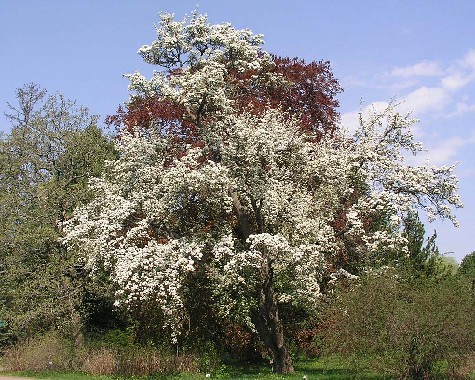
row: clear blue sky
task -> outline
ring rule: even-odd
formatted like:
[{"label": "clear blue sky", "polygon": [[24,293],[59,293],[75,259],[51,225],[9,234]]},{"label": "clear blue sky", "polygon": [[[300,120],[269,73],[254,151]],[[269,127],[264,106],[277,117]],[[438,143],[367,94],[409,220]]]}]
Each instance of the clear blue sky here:
[{"label": "clear blue sky", "polygon": [[[238,28],[249,28],[265,35],[265,50],[281,55],[296,56],[309,60],[329,60],[345,91],[339,98],[343,124],[352,127],[361,97],[367,105],[375,102],[378,107],[394,97],[405,102],[401,108],[414,110],[415,115],[422,120],[417,129],[417,135],[431,151],[427,156],[436,166],[461,161],[457,171],[465,208],[457,213],[461,226],[457,230],[448,221],[426,225],[427,231],[437,230],[441,252],[450,252],[459,260],[475,249],[475,153],[475,27],[475,0],[390,0],[386,1],[322,0],[243,0],[237,1],[215,0],[89,0],[75,1],[53,0],[0,0],[0,110],[5,111],[7,101],[14,102],[14,90],[28,82],[35,82],[53,92],[58,91],[86,106],[103,118],[128,99],[127,82],[121,75],[139,70],[148,75],[153,70],[142,62],[136,52],[140,46],[151,42],[155,36],[153,25],[159,11],[173,12],[179,18],[192,11],[199,1],[200,12],[207,13],[212,23],[228,21]],[[7,120],[0,118],[0,130],[8,131]]]}]

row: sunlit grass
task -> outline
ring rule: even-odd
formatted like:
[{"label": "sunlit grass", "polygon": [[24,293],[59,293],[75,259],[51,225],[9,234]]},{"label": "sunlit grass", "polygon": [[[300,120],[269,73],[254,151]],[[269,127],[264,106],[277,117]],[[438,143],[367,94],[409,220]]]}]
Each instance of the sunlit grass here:
[{"label": "sunlit grass", "polygon": [[[375,380],[390,379],[390,377],[385,377],[380,375],[369,373],[357,373],[351,370],[338,359],[324,359],[322,360],[310,360],[298,361],[295,365],[296,373],[289,375],[283,375],[273,374],[270,365],[256,364],[239,364],[223,366],[210,374],[202,373],[158,374],[151,376],[140,378],[146,380],[160,380],[165,379],[180,380],[191,379],[189,380],[209,379],[278,380],[291,380],[295,379],[320,380],[342,380],[346,379]],[[94,376],[76,372],[17,372],[9,374],[17,376],[22,376],[48,380],[114,380],[139,379],[114,376]]]}]

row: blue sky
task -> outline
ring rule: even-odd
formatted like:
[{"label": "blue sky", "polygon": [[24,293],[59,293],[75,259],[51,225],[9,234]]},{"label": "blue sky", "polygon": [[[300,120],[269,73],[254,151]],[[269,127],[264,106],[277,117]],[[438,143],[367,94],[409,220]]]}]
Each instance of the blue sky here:
[{"label": "blue sky", "polygon": [[[212,23],[228,21],[238,28],[248,28],[265,36],[265,49],[276,54],[313,60],[329,60],[336,76],[346,91],[339,97],[343,125],[352,126],[362,98],[366,107],[372,103],[380,108],[393,97],[403,101],[401,111],[412,110],[421,121],[415,133],[430,151],[423,159],[429,158],[434,166],[460,162],[456,172],[460,180],[460,192],[466,207],[457,212],[461,227],[455,228],[448,221],[429,224],[425,228],[430,232],[437,228],[440,252],[450,252],[459,261],[467,254],[475,250],[475,201],[475,85],[475,2],[471,0],[390,0],[386,1],[256,0],[227,1],[223,0],[124,0],[120,1],[0,0],[0,111],[6,111],[6,101],[14,102],[14,90],[25,83],[35,82],[53,92],[58,91],[86,106],[103,118],[128,99],[127,80],[121,75],[138,70],[149,75],[153,69],[144,64],[136,52],[141,45],[150,43],[155,37],[153,25],[159,11],[174,12],[179,19],[193,10],[199,1],[200,12],[207,13]],[[0,130],[8,131],[9,125],[5,119],[0,118]]]}]

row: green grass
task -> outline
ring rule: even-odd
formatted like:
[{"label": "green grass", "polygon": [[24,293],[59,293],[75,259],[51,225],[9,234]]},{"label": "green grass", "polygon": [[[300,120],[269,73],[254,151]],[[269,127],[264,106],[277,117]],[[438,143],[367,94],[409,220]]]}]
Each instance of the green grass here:
[{"label": "green grass", "polygon": [[[261,380],[294,380],[298,379],[302,380],[305,375],[308,380],[341,380],[348,379],[371,380],[382,380],[391,378],[371,373],[356,373],[344,366],[340,360],[312,360],[298,361],[295,365],[296,372],[291,375],[284,375],[272,374],[271,367],[260,364],[232,365],[224,366],[212,373],[210,379]],[[58,380],[125,380],[134,378],[129,378],[114,376],[93,376],[82,373],[68,372],[69,373],[55,372],[23,372],[9,374],[19,376],[31,377],[39,379]],[[164,379],[181,380],[203,380],[207,378],[205,373],[199,373],[193,374],[182,373],[178,374],[157,375],[141,378],[143,380],[160,380]]]}]

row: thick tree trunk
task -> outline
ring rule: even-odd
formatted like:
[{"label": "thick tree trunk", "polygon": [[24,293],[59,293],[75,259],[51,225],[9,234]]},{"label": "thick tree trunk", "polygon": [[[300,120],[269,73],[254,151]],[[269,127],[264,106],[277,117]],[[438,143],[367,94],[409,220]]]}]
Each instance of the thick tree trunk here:
[{"label": "thick tree trunk", "polygon": [[[263,258],[262,265],[260,269],[260,285],[258,291],[258,309],[251,315],[251,319],[269,352],[272,357],[273,373],[293,373],[294,369],[290,353],[285,343],[282,323],[279,317],[278,308],[278,303],[272,287],[272,280],[273,276],[272,265],[272,261],[268,254],[263,246],[264,251],[262,252]],[[239,199],[237,192],[230,188],[229,193],[233,202],[233,208],[238,220],[237,236],[245,243],[250,235],[252,230],[249,215],[243,207]],[[264,232],[264,221],[261,214],[262,201],[256,201],[251,198],[251,204],[254,214],[254,219],[258,234]]]},{"label": "thick tree trunk", "polygon": [[252,316],[252,321],[256,328],[261,338],[271,354],[273,360],[272,364],[274,373],[293,373],[294,369],[290,353],[285,343],[282,323],[279,317],[277,300],[272,287],[272,268],[269,260],[261,267],[261,286],[259,290],[259,308]]}]

